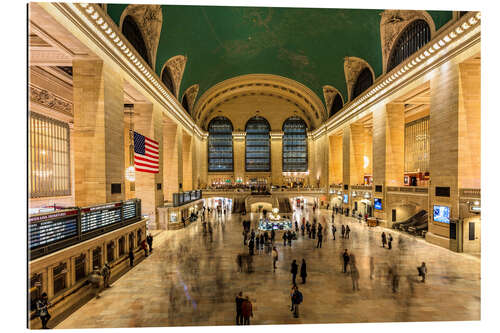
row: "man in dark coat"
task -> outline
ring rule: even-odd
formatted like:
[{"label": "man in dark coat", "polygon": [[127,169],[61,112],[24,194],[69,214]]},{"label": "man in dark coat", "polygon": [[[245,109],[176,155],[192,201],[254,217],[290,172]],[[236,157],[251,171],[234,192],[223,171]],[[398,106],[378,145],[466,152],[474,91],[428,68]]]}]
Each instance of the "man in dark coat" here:
[{"label": "man in dark coat", "polygon": [[345,238],[349,239],[350,233],[350,227],[347,225],[345,229]]},{"label": "man in dark coat", "polygon": [[249,253],[250,255],[254,255],[254,240],[252,237],[249,242]]},{"label": "man in dark coat", "polygon": [[386,238],[385,232],[383,232],[381,236],[382,240],[382,244],[385,249],[385,245],[387,241]]},{"label": "man in dark coat", "polygon": [[335,225],[332,224],[332,230],[333,240],[336,240],[335,236],[336,232],[336,228]]},{"label": "man in dark coat", "polygon": [[388,249],[391,250],[392,248],[392,244],[393,238],[391,234],[389,232],[388,234]]},{"label": "man in dark coat", "polygon": [[306,282],[307,272],[306,263],[305,259],[303,259],[300,270],[300,275],[302,279],[302,284],[305,284]]},{"label": "man in dark coat", "polygon": [[288,239],[288,233],[286,232],[284,232],[282,237],[283,239],[284,244],[283,242],[284,247],[286,247],[287,237]]},{"label": "man in dark coat", "polygon": [[291,266],[292,282],[295,286],[296,282],[296,276],[298,272],[298,266],[295,259],[292,263]]},{"label": "man in dark coat", "polygon": [[343,256],[343,272],[346,273],[347,273],[347,266],[349,262],[349,255],[347,249],[345,249],[345,250],[342,256]]},{"label": "man in dark coat", "polygon": [[236,306],[236,325],[243,325],[243,324],[242,305],[245,299],[244,299],[241,291],[240,291],[235,300]]},{"label": "man in dark coat", "polygon": [[148,234],[148,237],[147,235],[146,240],[149,246],[149,253],[153,252],[152,251],[153,238],[151,234]]},{"label": "man in dark coat", "polygon": [[346,226],[342,225],[341,232],[341,237],[344,238],[345,234],[345,227]]},{"label": "man in dark coat", "polygon": [[318,231],[318,235],[317,235],[318,237],[317,248],[321,248],[322,246],[322,242],[323,236],[321,231]]}]

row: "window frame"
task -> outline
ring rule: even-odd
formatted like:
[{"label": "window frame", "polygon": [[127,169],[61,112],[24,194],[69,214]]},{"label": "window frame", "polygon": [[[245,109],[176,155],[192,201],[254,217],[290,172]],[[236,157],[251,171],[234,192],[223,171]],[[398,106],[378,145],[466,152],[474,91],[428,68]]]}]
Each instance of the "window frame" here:
[{"label": "window frame", "polygon": [[[218,116],[211,119],[207,127],[207,131],[209,132],[207,146],[207,168],[208,172],[217,173],[230,172],[234,172],[234,142],[232,132],[233,134],[234,128],[232,122],[226,117]],[[211,133],[210,132],[211,127],[214,123],[219,121],[220,122],[224,121],[225,123],[230,125],[231,129],[230,139],[231,143],[231,165],[230,169],[223,169],[225,170],[219,169],[220,170],[211,169],[211,159],[214,159],[211,157],[210,148],[211,148],[210,137]],[[223,146],[218,146],[221,147]],[[227,158],[222,158],[225,159]]]},{"label": "window frame", "polygon": [[[271,157],[272,156],[271,151],[271,127],[267,119],[261,116],[254,116],[248,120],[245,126],[245,171],[248,172],[271,172],[271,166],[272,162]],[[268,139],[267,138],[268,153],[268,160],[267,169],[261,170],[249,170],[248,166],[248,146],[249,148],[248,141],[249,136],[248,129],[249,125],[252,125],[252,123],[259,123],[267,125],[267,133]],[[264,160],[267,158],[252,158],[258,160]],[[259,135],[265,135],[264,132],[256,134]],[[264,139],[261,140],[264,142]],[[254,140],[257,141],[259,140]]]},{"label": "window frame", "polygon": [[[305,121],[301,118],[297,116],[293,116],[286,119],[283,124],[282,128],[283,132],[282,147],[282,172],[308,172],[308,144],[307,125]],[[294,134],[286,134],[285,127],[292,122],[303,123],[304,134],[305,152],[305,170],[293,169],[294,170],[285,169],[285,135],[296,135]],[[293,139],[292,139],[292,143],[298,141]],[[293,146],[296,144],[293,143],[289,146]],[[287,157],[290,158],[295,158],[293,157]]]}]

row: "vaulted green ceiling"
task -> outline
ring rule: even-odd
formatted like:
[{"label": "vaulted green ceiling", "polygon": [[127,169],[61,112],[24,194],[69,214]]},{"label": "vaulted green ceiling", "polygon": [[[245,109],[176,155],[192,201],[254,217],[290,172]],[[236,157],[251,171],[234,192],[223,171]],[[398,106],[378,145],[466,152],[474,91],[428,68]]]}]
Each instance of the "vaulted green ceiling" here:
[{"label": "vaulted green ceiling", "polygon": [[[222,81],[236,76],[255,73],[280,75],[298,81],[311,89],[323,100],[322,86],[331,85],[338,89],[346,100],[347,92],[344,71],[344,56],[354,56],[366,60],[372,67],[377,77],[382,74],[382,60],[380,34],[380,13],[384,10],[283,8],[188,6],[162,5],[163,22],[156,60],[155,69],[159,76],[164,63],[173,56],[186,55],[188,60],[182,81],[179,96],[191,85],[200,84],[199,97],[212,86]],[[428,11],[435,23],[437,30],[452,18],[452,11]],[[108,4],[108,14],[118,26],[120,17],[127,5],[115,4]]]}]

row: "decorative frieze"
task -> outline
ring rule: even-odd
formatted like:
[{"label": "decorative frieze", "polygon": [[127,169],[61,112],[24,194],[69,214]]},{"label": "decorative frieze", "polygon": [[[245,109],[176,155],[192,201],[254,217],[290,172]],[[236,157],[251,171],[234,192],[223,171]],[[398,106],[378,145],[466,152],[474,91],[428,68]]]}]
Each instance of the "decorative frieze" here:
[{"label": "decorative frieze", "polygon": [[168,70],[170,74],[174,88],[174,94],[177,99],[179,95],[180,86],[185,68],[187,61],[187,57],[182,55],[178,55],[171,58],[166,62],[165,66]]},{"label": "decorative frieze", "polygon": [[30,91],[30,101],[40,104],[46,107],[54,110],[60,112],[71,114],[73,114],[73,104],[70,102],[58,96],[47,90],[39,88],[33,85],[29,85]]}]

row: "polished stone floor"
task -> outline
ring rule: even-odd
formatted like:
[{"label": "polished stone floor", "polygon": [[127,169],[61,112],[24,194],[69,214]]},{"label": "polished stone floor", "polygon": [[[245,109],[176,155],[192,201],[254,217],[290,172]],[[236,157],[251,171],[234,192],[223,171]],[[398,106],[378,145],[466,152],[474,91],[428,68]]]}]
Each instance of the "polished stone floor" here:
[{"label": "polished stone floor", "polygon": [[[365,322],[434,321],[480,320],[480,260],[472,256],[454,253],[406,235],[378,227],[370,228],[351,218],[336,216],[337,240],[332,240],[330,213],[323,210],[317,216],[318,220],[328,226],[322,249],[316,249],[316,241],[300,235],[291,247],[284,247],[279,234],[276,242],[279,253],[278,269],[273,273],[271,256],[261,253],[254,256],[252,273],[239,272],[236,260],[238,253],[248,253],[248,248],[243,246],[241,219],[240,215],[232,215],[220,222],[210,219],[214,231],[212,240],[204,234],[200,222],[193,223],[183,230],[163,231],[155,237],[153,254],[140,263],[101,294],[101,298],[92,300],[59,324],[56,328],[88,328],[231,325],[235,322],[235,295],[240,291],[249,296],[252,303],[254,315],[250,324],[338,323]],[[294,258],[300,263],[304,257],[307,261],[308,273],[307,284],[298,284],[304,296],[299,318],[292,318],[289,293],[291,285],[290,263]],[[341,254],[345,247],[354,253],[359,273],[359,291],[353,291],[351,276],[342,273]],[[382,248],[380,238],[382,231],[389,231],[394,237],[393,249]],[[400,277],[398,291],[393,293],[388,269],[395,266]],[[427,283],[420,283],[416,268],[423,260],[428,265]],[[350,239],[339,238],[341,224],[349,224],[352,231]],[[370,280],[370,258],[373,258],[374,274]],[[306,216],[312,220],[312,211],[308,209]],[[252,226],[256,223],[257,216],[252,216]]]}]

